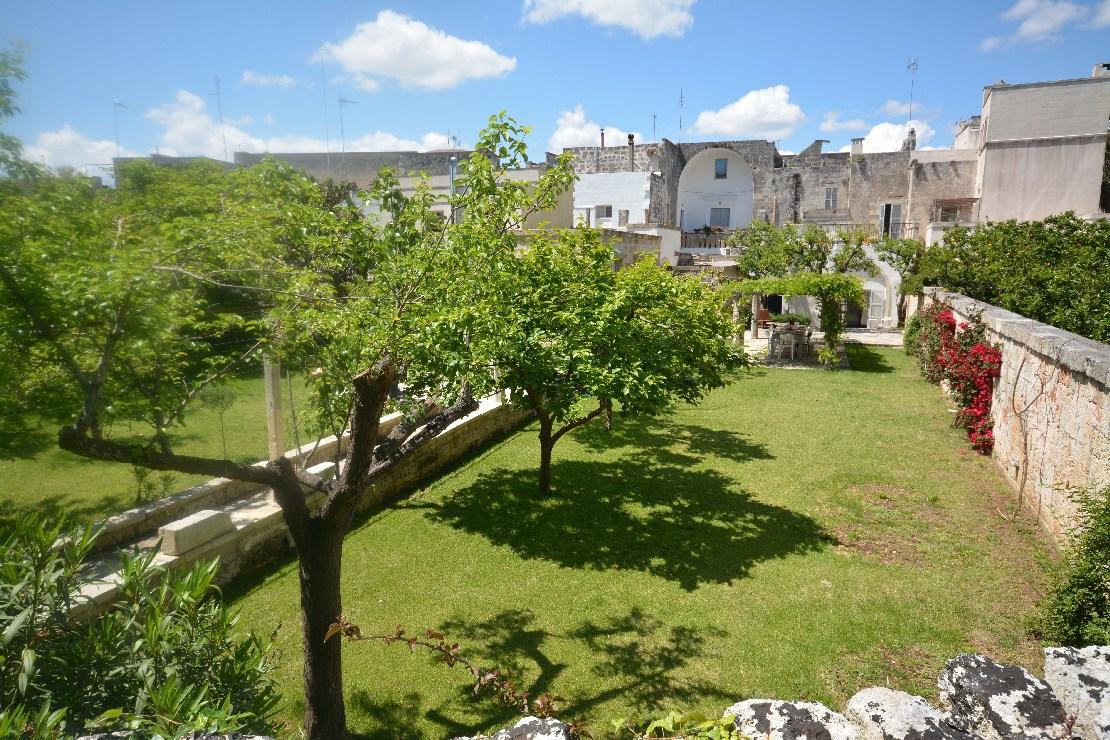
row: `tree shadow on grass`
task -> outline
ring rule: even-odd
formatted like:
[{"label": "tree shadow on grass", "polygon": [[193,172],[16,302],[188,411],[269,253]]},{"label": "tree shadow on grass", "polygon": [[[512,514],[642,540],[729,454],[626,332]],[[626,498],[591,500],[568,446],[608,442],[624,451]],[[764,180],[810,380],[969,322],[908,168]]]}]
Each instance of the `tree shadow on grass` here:
[{"label": "tree shadow on grass", "polygon": [[845,347],[849,360],[850,371],[856,372],[879,373],[890,373],[895,370],[882,355],[869,346],[855,343],[845,343]]},{"label": "tree shadow on grass", "polygon": [[[707,583],[728,583],[747,576],[752,566],[762,561],[823,549],[831,540],[813,518],[757,500],[734,481],[717,470],[695,467],[701,455],[714,454],[742,459],[770,456],[763,447],[745,442],[741,435],[678,425],[655,428],[629,424],[607,443],[617,447],[633,444],[637,449],[613,461],[562,460],[552,466],[557,487],[549,497],[538,496],[535,470],[495,469],[481,476],[475,483],[439,501],[420,502],[430,519],[481,536],[494,544],[510,546],[522,558],[548,560],[570,569],[644,571],[677,583],[689,592]],[[575,437],[587,446],[602,445],[590,432]]]},{"label": "tree shadow on grass", "polygon": [[[579,668],[595,675],[602,686],[593,692],[556,699],[557,715],[565,721],[598,720],[592,713],[600,705],[618,698],[624,709],[646,714],[667,707],[687,705],[709,698],[723,701],[734,698],[711,684],[684,676],[684,670],[706,654],[708,639],[726,637],[728,633],[716,628],[669,624],[635,606],[623,614],[612,615],[598,621],[587,620],[565,634],[553,634],[537,627],[531,610],[510,609],[478,622],[457,616],[438,625],[451,641],[458,640],[466,653],[485,670],[495,670],[527,691],[532,698],[552,691],[553,683],[568,666],[549,659],[544,650],[550,640],[578,643],[573,651],[584,660]],[[379,740],[394,737],[389,727],[413,726],[412,718],[419,715],[444,729],[445,736],[472,735],[477,729],[509,726],[519,719],[519,713],[483,694],[476,699],[469,683],[461,686],[456,697],[426,711],[410,695],[403,701],[374,701],[366,695],[355,697],[356,707],[372,716],[382,731],[357,736]],[[464,722],[456,715],[461,707],[469,715]]]},{"label": "tree shadow on grass", "polygon": [[574,440],[594,453],[624,447],[632,447],[637,454],[654,464],[691,464],[711,456],[737,462],[775,458],[763,444],[750,441],[743,433],[678,422],[669,417],[626,416],[616,413],[612,431],[597,423],[584,426],[573,433]]},{"label": "tree shadow on grass", "polygon": [[360,689],[352,694],[350,702],[353,709],[370,717],[375,727],[367,732],[350,732],[347,736],[353,740],[424,740],[427,736],[417,728],[422,712],[423,697],[417,692],[409,692],[399,699],[375,699],[368,690]]}]

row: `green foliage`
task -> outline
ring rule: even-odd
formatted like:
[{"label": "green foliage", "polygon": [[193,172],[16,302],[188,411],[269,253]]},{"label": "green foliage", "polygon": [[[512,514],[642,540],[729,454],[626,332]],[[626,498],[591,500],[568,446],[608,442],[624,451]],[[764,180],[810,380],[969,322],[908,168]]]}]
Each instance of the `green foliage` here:
[{"label": "green foliage", "polygon": [[918,344],[920,340],[920,333],[923,327],[922,316],[918,313],[916,313],[906,321],[903,333],[903,350],[907,355],[916,356]]},{"label": "green foliage", "polygon": [[737,268],[740,275],[756,278],[786,274],[790,267],[790,257],[788,244],[796,234],[792,227],[778,228],[768,223],[757,220],[730,235],[728,242],[730,246],[736,247],[742,250],[737,262]]},{"label": "green foliage", "polygon": [[742,740],[742,736],[735,726],[735,717],[728,715],[712,719],[698,712],[683,713],[672,711],[664,716],[649,722],[641,728],[629,725],[625,719],[612,722],[614,730],[618,732],[620,737],[629,737],[633,740],[663,739],[668,740]]},{"label": "green foliage", "polygon": [[1056,644],[1078,646],[1110,644],[1110,487],[1097,491],[1079,490],[1071,495],[1077,505],[1078,519],[1071,544],[1065,552],[1062,569],[1051,592],[1042,606],[1040,631],[1043,638]]},{"label": "green foliage", "polygon": [[770,320],[777,323],[788,323],[792,321],[798,324],[810,326],[811,322],[811,318],[806,315],[795,313],[785,312],[787,313],[773,314],[771,315]]},{"label": "green foliage", "polygon": [[[12,50],[0,50],[0,124],[21,112],[15,102],[15,95],[14,83],[25,79],[22,50],[18,47]],[[41,172],[38,167],[22,158],[22,145],[19,139],[0,130],[0,177],[26,180],[35,176]],[[0,181],[0,194],[12,188],[13,183]]]},{"label": "green foliage", "polygon": [[954,228],[946,233],[942,244],[931,250],[925,260],[925,271],[938,285],[1039,321],[1103,342],[1110,341],[1110,313],[1105,309],[1110,301],[1110,269],[1110,221],[1098,218],[1088,222],[1069,212],[1039,221],[1023,222],[1011,221],[982,224],[974,229]]},{"label": "green foliage", "polygon": [[748,296],[758,293],[766,295],[802,295],[814,297],[819,305],[821,329],[824,333],[825,348],[831,352],[821,356],[827,366],[836,360],[835,350],[840,344],[845,325],[843,306],[846,302],[861,306],[864,299],[863,282],[858,276],[839,273],[824,274],[800,273],[793,275],[741,281],[723,286],[722,290],[731,295],[739,294]]},{"label": "green foliage", "polygon": [[154,555],[124,556],[120,589],[123,598],[104,615],[84,624],[68,616],[80,588],[89,581],[84,564],[97,533],[89,527],[74,533],[63,532],[62,525],[27,515],[17,522],[0,547],[0,703],[7,707],[0,723],[30,722],[39,731],[52,731],[64,724],[67,734],[89,727],[105,730],[128,729],[145,736],[157,732],[170,737],[187,728],[209,731],[266,730],[279,702],[270,678],[269,644],[253,636],[242,638],[235,634],[238,617],[213,596],[216,563],[199,564],[190,570],[164,573],[153,563]]},{"label": "green foliage", "polygon": [[920,294],[925,280],[922,269],[927,252],[924,242],[914,239],[905,238],[901,239],[885,238],[877,246],[877,252],[881,260],[894,268],[901,278],[900,293],[903,296]]},{"label": "green foliage", "polygon": [[867,233],[859,230],[840,231],[837,236],[838,246],[831,256],[830,270],[837,273],[862,272],[873,276],[878,273],[878,268],[874,261],[867,256],[865,246],[870,242],[871,238]]},{"label": "green foliage", "polygon": [[[578,426],[618,406],[623,414],[653,414],[680,402],[695,403],[709,390],[724,385],[726,371],[747,360],[730,347],[731,326],[714,291],[695,280],[684,279],[657,265],[649,256],[622,270],[613,270],[614,253],[594,229],[579,228],[551,233],[534,233],[518,255],[502,265],[499,278],[491,287],[484,304],[497,319],[496,330],[474,335],[472,352],[487,358],[513,402],[536,412],[544,426]],[[597,408],[583,417],[578,404],[588,399]],[[569,428],[555,430],[551,445]]]}]

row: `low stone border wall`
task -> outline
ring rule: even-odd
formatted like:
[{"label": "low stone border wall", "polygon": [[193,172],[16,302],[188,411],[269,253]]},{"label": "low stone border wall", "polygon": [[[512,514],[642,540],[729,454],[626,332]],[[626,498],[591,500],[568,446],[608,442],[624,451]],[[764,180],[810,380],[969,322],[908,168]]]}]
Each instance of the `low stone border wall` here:
[{"label": "low stone border wall", "polygon": [[[762,740],[1005,740],[1110,740],[1110,647],[1066,648],[1045,649],[1045,678],[1041,681],[1019,666],[1001,665],[979,654],[963,654],[947,662],[938,682],[941,708],[934,708],[924,698],[884,687],[871,687],[858,692],[848,702],[844,715],[815,702],[749,699],[726,708],[721,716],[730,716],[744,737]],[[567,726],[554,718],[526,717],[515,725],[488,736],[491,740],[571,740]],[[485,735],[455,740],[480,740]]]},{"label": "low stone border wall", "polygon": [[1109,346],[961,295],[934,288],[925,288],[925,302],[940,301],[952,309],[958,322],[978,313],[988,328],[989,338],[1002,346],[1002,370],[994,391],[991,416],[994,423],[994,459],[1023,504],[1035,513],[1041,525],[1061,544],[1074,523],[1075,508],[1068,491],[1080,488],[1098,489],[1110,484],[1110,344]]},{"label": "low stone border wall", "polygon": [[[199,561],[220,558],[219,582],[224,583],[287,552],[291,545],[282,512],[270,489],[244,489],[222,480],[215,480],[181,493],[167,507],[126,512],[118,517],[115,541],[119,543],[123,531],[150,531],[154,521],[169,523],[200,510],[228,515],[232,526],[219,528],[212,535],[187,551],[174,555],[161,551],[155,555],[155,563],[170,568],[186,567]],[[385,478],[377,482],[361,504],[364,510],[390,501],[463,459],[477,448],[520,427],[532,415],[506,404],[496,404],[488,399],[480,410],[452,425],[405,459]],[[118,556],[106,553],[93,566],[98,576],[84,587],[71,614],[78,619],[85,619],[103,612],[118,596]],[[335,462],[326,460],[309,467],[311,471],[326,478],[335,473]],[[305,496],[313,511],[323,505],[324,495],[314,490]],[[335,442],[333,438],[330,451],[317,451],[313,458],[334,456]],[[306,455],[312,446],[300,448]]]}]

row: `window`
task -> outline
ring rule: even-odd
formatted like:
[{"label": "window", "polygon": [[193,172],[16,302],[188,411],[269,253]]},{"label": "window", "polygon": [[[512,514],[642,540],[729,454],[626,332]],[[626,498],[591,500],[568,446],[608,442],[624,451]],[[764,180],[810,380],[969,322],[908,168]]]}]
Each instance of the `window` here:
[{"label": "window", "polygon": [[715,159],[715,179],[727,179],[727,166],[728,160],[724,158]]},{"label": "window", "polygon": [[835,210],[837,207],[837,187],[825,187],[825,201],[824,208],[828,210]]},{"label": "window", "polygon": [[901,219],[901,204],[895,203],[885,203],[880,206],[880,234],[884,237],[901,238],[903,225]]},{"label": "window", "polygon": [[951,223],[959,221],[959,210],[957,205],[947,205],[940,208],[940,221],[944,223]]},{"label": "window", "polygon": [[599,205],[595,207],[595,216],[597,219],[606,218],[612,218],[613,210],[611,205]]},{"label": "window", "polygon": [[728,228],[730,225],[730,208],[710,208],[710,213],[709,226],[716,227]]}]

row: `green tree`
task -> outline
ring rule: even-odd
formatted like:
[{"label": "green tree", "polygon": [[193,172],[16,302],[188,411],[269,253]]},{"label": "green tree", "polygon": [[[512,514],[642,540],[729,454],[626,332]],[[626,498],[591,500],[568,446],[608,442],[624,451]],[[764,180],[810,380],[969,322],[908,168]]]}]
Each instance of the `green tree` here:
[{"label": "green tree", "polygon": [[787,245],[790,237],[797,236],[792,227],[779,228],[762,221],[754,221],[747,226],[732,233],[728,242],[730,246],[738,248],[741,252],[737,260],[737,268],[740,275],[751,278],[758,278],[786,274],[791,265],[791,252]]},{"label": "green tree", "polygon": [[[26,76],[22,65],[23,57],[21,50],[17,48],[13,50],[0,50],[0,124],[18,114],[20,110],[15,102],[14,82],[22,81]],[[22,145],[19,139],[0,130],[0,176],[13,179],[32,177],[40,172],[38,167],[22,159]],[[6,190],[10,183],[3,186]]]},{"label": "green tree", "polygon": [[946,288],[1098,341],[1110,341],[1110,313],[1106,309],[1110,291],[1110,221],[1103,219],[1084,220],[1069,212],[1038,221],[1020,222],[1014,221],[980,224],[974,230],[957,227],[945,233],[943,242],[929,250],[922,268],[930,280]]},{"label": "green tree", "polygon": [[653,414],[679,402],[696,402],[710,389],[724,385],[727,368],[743,360],[730,349],[731,327],[714,292],[698,281],[679,278],[646,257],[619,272],[613,269],[614,253],[595,230],[582,228],[550,234],[536,233],[514,261],[505,266],[489,303],[498,317],[497,331],[487,333],[475,352],[488,358],[514,403],[534,412],[539,422],[540,458],[539,495],[550,493],[552,449],[565,434],[602,416],[610,425],[615,406],[623,414]]},{"label": "green tree", "polygon": [[[304,652],[305,730],[309,738],[341,738],[346,731],[340,642],[323,638],[342,611],[340,585],[342,540],[372,483],[452,423],[477,408],[476,397],[494,387],[490,370],[470,349],[484,333],[496,329],[496,317],[479,304],[486,274],[511,259],[524,221],[536,212],[550,210],[574,177],[567,157],[560,158],[535,184],[508,181],[507,169],[527,164],[523,128],[502,114],[481,134],[449,207],[467,214],[461,225],[435,217],[432,191],[424,184],[407,196],[389,171],[383,172],[366,198],[380,205],[382,221],[368,220],[347,200],[331,208],[319,184],[271,160],[245,171],[177,175],[175,171],[141,168],[122,177],[119,190],[95,191],[57,177],[0,207],[0,290],[4,337],[21,351],[41,358],[73,420],[59,430],[59,446],[83,457],[250,482],[273,488],[298,555]],[[168,435],[200,392],[254,360],[263,346],[282,358],[321,369],[311,380],[318,429],[346,432],[346,453],[336,478],[323,481],[282,456],[262,466],[174,453]],[[250,296],[260,315],[238,315],[224,302],[211,300],[212,290]],[[229,355],[216,340],[233,329],[254,331],[261,338]],[[387,436],[379,434],[379,422],[389,400],[406,414]],[[135,437],[108,426],[117,419],[145,422],[150,433]],[[320,508],[310,508],[305,489],[323,494]]]},{"label": "green tree", "polygon": [[874,261],[867,255],[865,248],[870,242],[869,234],[861,230],[840,231],[837,235],[837,245],[831,256],[829,271],[838,273],[861,272],[874,276],[878,273],[878,268]]}]

